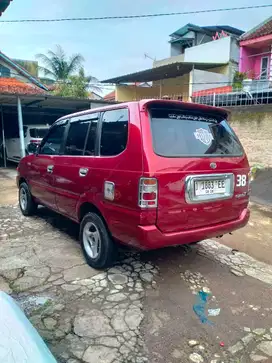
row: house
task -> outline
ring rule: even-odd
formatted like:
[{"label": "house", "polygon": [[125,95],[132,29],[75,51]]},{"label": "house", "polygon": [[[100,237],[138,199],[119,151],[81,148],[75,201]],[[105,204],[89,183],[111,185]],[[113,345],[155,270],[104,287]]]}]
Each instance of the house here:
[{"label": "house", "polygon": [[[102,98],[106,101],[112,102],[117,101],[116,96],[116,91],[114,91],[116,90],[112,91]],[[136,86],[139,87],[151,87],[151,84],[150,84],[146,82],[142,83],[139,82],[135,84],[134,87]]]},{"label": "house", "polygon": [[11,59],[2,52],[0,50],[0,93],[4,93],[33,94],[38,94],[45,93],[48,89],[39,79],[31,74],[24,68],[18,63]]},{"label": "house", "polygon": [[239,71],[246,73],[246,78],[249,79],[255,80],[252,85],[253,87],[262,84],[262,88],[268,87],[272,82],[272,16],[263,22],[247,32],[241,36],[240,41],[240,58]]},{"label": "house", "polygon": [[228,83],[232,81],[234,74],[238,69],[239,61],[239,48],[238,39],[245,31],[226,25],[199,26],[189,23],[170,35],[170,57],[154,62],[154,67],[167,64],[174,63],[178,61],[186,63],[215,63],[221,65],[215,69],[201,70],[194,67],[193,83],[191,92],[195,92],[207,89],[214,88],[215,84],[219,87],[223,87]]},{"label": "house", "polygon": [[[199,92],[205,89],[212,89],[216,86],[223,87],[232,81],[234,73],[238,70],[239,58],[239,48],[238,39],[243,33],[243,31],[229,26],[207,26],[203,27],[189,23],[176,31],[170,35],[170,57],[160,60],[154,61],[153,68],[106,80],[103,82],[113,83],[117,84],[115,97],[117,101],[137,100],[143,98],[160,98],[164,97],[191,101],[193,92]],[[136,82],[152,82],[152,87],[146,88],[140,88],[127,84]]]}]

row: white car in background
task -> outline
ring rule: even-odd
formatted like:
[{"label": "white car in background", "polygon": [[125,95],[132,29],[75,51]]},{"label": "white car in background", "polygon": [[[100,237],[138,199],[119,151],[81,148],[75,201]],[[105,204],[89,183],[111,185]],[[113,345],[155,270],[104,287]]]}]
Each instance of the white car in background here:
[{"label": "white car in background", "polygon": [[[27,155],[27,147],[30,143],[39,144],[49,129],[50,125],[23,125],[24,132],[24,136],[25,152]],[[21,158],[20,144],[19,131],[15,130],[13,134],[9,135],[6,138],[5,142],[6,160],[14,162],[19,162]],[[3,160],[4,156],[4,147],[2,142],[2,146],[0,148],[0,156]]]}]

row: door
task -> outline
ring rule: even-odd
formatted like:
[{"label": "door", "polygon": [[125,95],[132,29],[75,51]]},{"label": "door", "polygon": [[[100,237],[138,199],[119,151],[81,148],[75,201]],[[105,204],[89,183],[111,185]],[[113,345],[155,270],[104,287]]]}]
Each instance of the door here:
[{"label": "door", "polygon": [[[10,159],[12,159],[17,161],[21,159],[21,155],[20,140],[19,131],[18,127],[13,128],[8,134],[8,137],[6,141],[6,145],[7,157]],[[27,131],[27,126],[23,126],[24,137],[26,137]]]},{"label": "door", "polygon": [[248,201],[248,164],[244,152],[238,139],[225,120],[225,115],[213,111],[200,109],[190,110],[183,109],[179,106],[174,107],[154,105],[150,110],[152,150],[148,159],[151,160],[150,167],[158,181],[158,200],[157,223],[159,229],[166,233],[176,232],[181,230],[199,228],[236,219],[247,205]]},{"label": "door", "polygon": [[56,199],[57,208],[59,212],[70,217],[71,218],[76,219],[76,209],[77,203],[81,195],[90,190],[92,186],[92,166],[95,155],[98,119],[99,113],[95,113],[72,118],[69,123],[69,128],[63,152],[63,155],[58,156],[55,160],[54,168]]},{"label": "door", "polygon": [[267,57],[263,57],[261,58],[261,62],[260,79],[263,80],[267,80],[269,75],[269,58]]},{"label": "door", "polygon": [[32,195],[45,205],[52,209],[56,209],[55,186],[54,187],[55,177],[55,162],[62,150],[65,132],[68,122],[67,120],[63,120],[53,125],[47,136],[42,142],[37,154],[33,155],[30,167],[29,180]]}]

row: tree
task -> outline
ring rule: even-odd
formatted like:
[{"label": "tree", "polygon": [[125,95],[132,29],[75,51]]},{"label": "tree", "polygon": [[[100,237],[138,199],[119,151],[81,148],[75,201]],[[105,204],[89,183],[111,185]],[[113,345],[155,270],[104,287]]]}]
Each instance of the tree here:
[{"label": "tree", "polygon": [[37,59],[41,61],[43,65],[38,68],[43,72],[46,77],[48,76],[56,81],[61,81],[66,80],[82,67],[82,64],[84,60],[83,56],[80,54],[75,54],[70,57],[67,56],[61,46],[57,44],[56,51],[49,50],[46,54],[36,54]]},{"label": "tree", "polygon": [[66,80],[60,81],[56,86],[55,91],[54,89],[54,94],[57,95],[65,97],[88,98],[88,94],[90,89],[95,90],[100,93],[100,88],[89,83],[92,82],[97,82],[97,78],[90,76],[86,76],[83,67],[81,67],[79,71],[78,75],[72,75]]}]

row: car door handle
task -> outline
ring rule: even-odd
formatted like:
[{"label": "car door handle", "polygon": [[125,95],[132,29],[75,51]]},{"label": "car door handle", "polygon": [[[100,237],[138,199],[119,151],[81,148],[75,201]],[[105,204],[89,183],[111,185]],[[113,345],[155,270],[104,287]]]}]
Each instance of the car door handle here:
[{"label": "car door handle", "polygon": [[48,165],[47,168],[47,172],[49,173],[53,173],[54,165]]},{"label": "car door handle", "polygon": [[84,177],[88,174],[88,170],[90,169],[87,168],[80,168],[79,171],[79,175],[80,177]]}]

